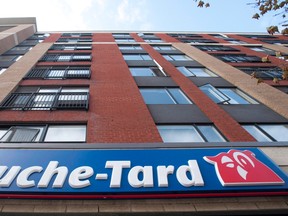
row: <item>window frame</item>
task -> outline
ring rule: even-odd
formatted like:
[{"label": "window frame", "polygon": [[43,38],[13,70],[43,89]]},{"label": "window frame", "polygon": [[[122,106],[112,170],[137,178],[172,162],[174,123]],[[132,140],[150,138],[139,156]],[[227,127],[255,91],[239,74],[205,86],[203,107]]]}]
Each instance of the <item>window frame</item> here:
[{"label": "window frame", "polygon": [[[208,83],[199,87],[199,89],[203,91],[203,93],[207,95],[208,97],[216,103],[219,104],[223,104],[227,105],[227,104],[231,105],[244,104],[258,104],[258,102],[254,99],[245,93],[240,90],[236,88],[221,88],[223,87],[216,88],[212,85]],[[233,101],[237,101],[229,95],[220,90],[229,90],[233,91],[233,93],[240,97],[243,100],[247,102],[248,103],[230,103]],[[204,90],[209,91],[210,94],[207,94],[204,92],[206,91]],[[212,94],[213,98],[208,95]],[[206,90],[208,87],[210,89]]]},{"label": "window frame", "polygon": [[[171,62],[176,61],[195,61],[195,60],[188,56],[184,54],[162,54],[163,57],[168,61],[173,61]],[[178,59],[174,58],[177,56],[182,56],[182,59]]]},{"label": "window frame", "polygon": [[[227,142],[227,140],[215,126],[216,125],[210,124],[165,124],[161,124],[156,126],[163,142],[164,143],[171,143],[175,142],[176,143],[197,143],[216,142],[216,143],[223,142]],[[186,130],[193,129],[192,134],[196,135],[198,137],[196,141],[193,141],[193,138],[192,135],[188,141],[179,141],[181,140],[175,141],[176,140],[168,141],[167,138],[167,133],[165,138],[165,136],[162,131],[162,134],[161,132],[161,128],[165,128],[170,127],[172,128],[170,130],[178,130],[182,128],[184,128]],[[206,135],[203,130],[200,129],[200,127],[211,127],[212,131],[214,131],[214,134],[211,135],[219,137],[217,141],[213,140],[215,141],[208,140],[211,138],[207,138],[208,132]],[[180,139],[184,137],[183,133],[181,137],[179,134]],[[165,130],[169,130],[170,129],[163,129]]]},{"label": "window frame", "polygon": [[[6,132],[2,132],[0,136],[0,143],[61,143],[86,143],[87,141],[87,125],[86,123],[68,124],[51,124],[47,123],[49,124],[23,124],[13,125],[15,124],[9,125],[1,125],[0,128],[1,131],[6,130]],[[81,141],[68,140],[64,141],[63,140],[55,141],[45,141],[50,127],[56,127],[54,126],[65,127],[73,126],[84,127],[81,129],[85,129],[85,133],[83,137],[84,139]],[[35,137],[35,138],[30,141],[18,141],[14,142],[6,141],[2,141],[3,138],[8,134],[10,129],[14,127],[15,128],[20,128],[27,129],[31,128],[32,129],[36,129],[41,128],[38,130],[40,130]]]},{"label": "window frame", "polygon": [[[156,87],[152,87],[146,88],[148,87],[141,87],[143,88],[139,88],[139,90],[145,103],[145,104],[149,105],[158,104],[169,104],[175,105],[180,104],[193,104],[192,100],[178,87]],[[155,95],[150,95],[148,99],[143,95],[146,89],[147,92],[147,90],[156,91],[156,90],[163,91],[162,93],[165,93],[166,97],[165,102],[161,102],[159,103],[159,100],[157,100],[157,103],[153,102],[154,100],[155,102],[155,96],[157,99],[157,96]],[[178,93],[174,93],[173,94],[173,90],[178,90]],[[154,99],[152,101],[148,101],[152,99],[150,98]],[[166,100],[168,101],[169,99],[169,102],[167,103]],[[180,93],[180,98],[178,98]],[[181,101],[185,101],[186,102],[181,102]],[[163,95],[162,98],[163,100]],[[177,95],[178,94],[178,97]]]},{"label": "window frame", "polygon": [[[182,66],[178,66],[177,69],[180,72],[185,76],[188,77],[220,77],[217,75],[207,68],[203,67],[196,67]],[[193,69],[202,70],[201,74],[206,74],[205,76],[201,75],[203,76],[195,74],[195,70],[193,73]]]},{"label": "window frame", "polygon": [[[151,61],[153,60],[151,56],[149,54],[145,53],[141,54],[143,53],[129,54],[131,53],[125,53],[122,55],[125,61]],[[128,56],[134,56],[136,58],[138,59],[127,59]]]},{"label": "window frame", "polygon": [[[287,128],[287,133],[288,131],[288,125],[286,124],[271,124],[273,123],[268,124],[262,123],[264,124],[261,123],[257,124],[243,124],[242,127],[249,133],[259,142],[287,142],[288,140],[282,140],[278,141],[277,136],[276,138],[268,132],[262,127],[269,126],[271,127],[276,126],[283,126]],[[257,131],[257,135],[260,135],[262,139],[263,138],[267,140],[263,140],[257,139],[256,135],[253,135],[252,132],[247,129],[247,127],[253,127],[254,130]]]}]

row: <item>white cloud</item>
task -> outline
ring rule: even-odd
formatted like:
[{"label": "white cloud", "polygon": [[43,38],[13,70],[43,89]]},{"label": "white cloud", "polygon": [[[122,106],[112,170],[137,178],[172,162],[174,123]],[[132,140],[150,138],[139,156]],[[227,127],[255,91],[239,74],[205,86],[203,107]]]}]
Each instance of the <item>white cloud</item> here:
[{"label": "white cloud", "polygon": [[38,29],[40,31],[69,31],[78,30],[78,31],[85,30],[117,30],[121,29],[126,30],[148,30],[152,27],[148,20],[148,8],[145,0],[80,0],[50,0],[47,2],[36,0],[9,0],[1,4],[1,17],[36,17]]},{"label": "white cloud", "polygon": [[135,29],[135,27],[140,30],[144,30],[144,28],[151,28],[151,24],[147,22],[147,10],[146,1],[144,0],[132,1],[134,0],[122,0],[120,4],[119,4],[117,8],[117,12],[114,18],[117,24],[124,26],[128,29],[131,29],[132,25]]}]

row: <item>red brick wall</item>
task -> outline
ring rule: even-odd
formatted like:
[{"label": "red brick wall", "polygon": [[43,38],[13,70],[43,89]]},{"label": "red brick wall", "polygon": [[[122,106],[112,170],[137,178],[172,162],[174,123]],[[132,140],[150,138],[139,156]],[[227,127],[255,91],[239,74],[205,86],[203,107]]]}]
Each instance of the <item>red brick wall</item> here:
[{"label": "red brick wall", "polygon": [[[92,74],[90,80],[23,80],[20,85],[25,86],[66,86],[70,85],[75,86],[89,86],[90,94],[89,107],[88,111],[59,110],[55,111],[14,111],[8,110],[0,112],[0,118],[2,123],[8,122],[34,124],[59,123],[87,123],[87,143],[129,143],[162,142],[161,138],[147,107],[143,100],[136,84],[118,48],[117,44],[105,44],[97,43],[93,44],[92,55],[92,62],[74,62],[70,63],[62,62],[41,62],[37,64],[42,66],[69,65],[91,65]],[[110,42],[114,41],[112,34],[94,34],[93,37],[94,42],[100,41]],[[59,38],[61,34],[54,34],[45,40],[52,43]],[[57,51],[61,53],[67,51]]]},{"label": "red brick wall", "polygon": [[[171,76],[171,77],[179,86],[185,93],[188,97],[192,99],[193,103],[197,105],[207,116],[215,125],[221,132],[229,141],[256,141],[247,131],[243,129],[239,123],[232,118],[232,117],[216,104],[197,87],[193,82],[183,75],[168,61],[159,53],[152,48],[149,44],[142,44],[141,46],[148,52],[150,56],[154,59],[164,68],[165,72]],[[135,34],[133,36],[135,40],[141,42],[142,38]]]}]

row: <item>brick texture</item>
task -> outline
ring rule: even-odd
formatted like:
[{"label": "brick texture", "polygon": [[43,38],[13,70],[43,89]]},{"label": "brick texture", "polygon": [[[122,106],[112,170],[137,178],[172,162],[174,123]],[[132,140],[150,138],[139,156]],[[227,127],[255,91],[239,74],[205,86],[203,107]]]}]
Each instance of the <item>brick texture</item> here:
[{"label": "brick texture", "polygon": [[[166,73],[170,75],[172,79],[176,82],[183,91],[207,116],[215,125],[221,132],[229,141],[255,141],[255,139],[242,128],[232,117],[216,104],[207,96],[193,83],[189,79],[183,75],[169,62],[160,54],[156,51],[148,44],[142,44],[141,46],[148,52],[150,56],[158,62],[164,69]],[[143,40],[136,34],[132,36],[138,41]]]}]

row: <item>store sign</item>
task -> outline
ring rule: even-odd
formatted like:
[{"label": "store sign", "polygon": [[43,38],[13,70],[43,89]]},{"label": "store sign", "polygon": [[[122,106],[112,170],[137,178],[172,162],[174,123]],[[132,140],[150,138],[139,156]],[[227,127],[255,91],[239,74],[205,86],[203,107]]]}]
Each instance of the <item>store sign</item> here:
[{"label": "store sign", "polygon": [[192,195],[221,193],[238,192],[236,194],[268,191],[288,193],[288,177],[265,155],[258,148],[240,149],[216,149],[189,149],[133,150],[0,150],[0,192],[2,196],[6,194],[30,195],[32,196],[46,194],[56,196],[66,194],[76,196],[89,195],[93,196],[106,197],[118,195],[124,196],[135,195],[140,195],[171,194],[188,194]]}]

